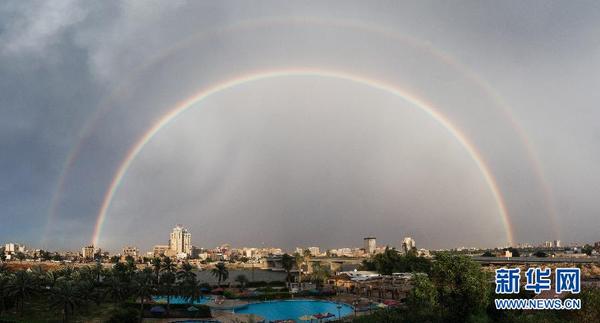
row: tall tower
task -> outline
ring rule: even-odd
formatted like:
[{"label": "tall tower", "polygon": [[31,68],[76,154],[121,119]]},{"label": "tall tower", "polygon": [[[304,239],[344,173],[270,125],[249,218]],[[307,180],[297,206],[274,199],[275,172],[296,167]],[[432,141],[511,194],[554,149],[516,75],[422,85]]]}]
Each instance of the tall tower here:
[{"label": "tall tower", "polygon": [[172,253],[176,254],[184,253],[191,256],[191,233],[180,225],[178,224],[173,230],[170,235],[169,245],[169,249],[170,249]]},{"label": "tall tower", "polygon": [[405,237],[403,240],[402,244],[402,248],[405,253],[407,253],[411,250],[415,249],[416,248],[416,244],[414,239],[410,237]]},{"label": "tall tower", "polygon": [[366,253],[368,254],[372,254],[375,252],[376,248],[376,238],[374,237],[365,237],[364,240],[364,248]]}]

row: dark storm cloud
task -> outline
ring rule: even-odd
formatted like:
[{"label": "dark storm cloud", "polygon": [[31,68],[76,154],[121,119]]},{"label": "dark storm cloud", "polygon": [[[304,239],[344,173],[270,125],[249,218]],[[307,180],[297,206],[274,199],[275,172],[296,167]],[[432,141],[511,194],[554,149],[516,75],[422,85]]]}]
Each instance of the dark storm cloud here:
[{"label": "dark storm cloud", "polygon": [[[114,173],[130,146],[166,109],[207,85],[252,71],[293,66],[328,67],[386,80],[431,101],[474,142],[497,178],[521,242],[556,239],[548,211],[553,206],[558,212],[561,239],[585,241],[597,239],[598,226],[596,198],[600,184],[598,138],[600,66],[600,45],[597,34],[600,11],[595,2],[377,2],[336,3],[270,2],[147,2],[13,1],[0,4],[0,218],[0,239],[39,244],[66,158],[79,141],[83,130],[89,129],[64,183],[47,241],[48,247],[78,247],[89,240],[100,203]],[[334,246],[357,245],[362,234],[373,234],[394,245],[404,234],[416,236],[421,245],[503,244],[503,229],[478,229],[477,213],[487,220],[498,221],[496,208],[483,181],[464,151],[447,148],[449,139],[434,131],[419,133],[428,121],[421,120],[411,133],[417,145],[407,145],[402,159],[421,166],[396,178],[396,165],[362,160],[370,149],[389,153],[399,148],[387,136],[377,137],[374,107],[388,105],[383,93],[362,106],[346,105],[362,113],[312,129],[326,136],[297,136],[262,120],[243,121],[233,107],[240,104],[241,93],[232,90],[222,114],[193,115],[204,128],[174,122],[181,130],[165,131],[173,136],[155,139],[166,144],[145,151],[133,165],[107,216],[155,220],[150,233],[137,235],[143,247],[160,242],[147,237],[164,236],[178,218],[193,229],[196,243],[215,244],[219,242],[256,243],[255,235],[287,247],[300,243]],[[526,148],[500,109],[494,94],[503,99],[533,145]],[[449,65],[435,53],[423,49],[428,46],[453,57],[489,83],[493,96],[461,67]],[[547,187],[543,189],[526,154],[529,148],[539,157]],[[452,226],[467,226],[475,233],[470,237],[437,227],[440,217]],[[104,240],[114,249],[122,243],[118,232],[107,227]],[[278,115],[275,107],[258,105],[253,109],[267,120]],[[405,179],[420,195],[387,182],[385,178]],[[306,168],[294,169],[313,145],[318,148]],[[346,96],[344,84],[327,83],[332,95]],[[295,159],[263,159],[286,148]],[[239,231],[247,221],[250,233],[223,237],[229,227]],[[348,132],[352,128],[362,129],[369,140],[361,143]],[[333,166],[327,161],[337,153],[347,157],[347,164]],[[467,178],[458,191],[450,185],[453,174]],[[295,100],[295,109],[311,111],[310,101]],[[341,151],[320,146],[319,139],[332,141]],[[324,181],[314,187],[308,177],[317,174]],[[461,191],[478,197],[465,204]],[[356,225],[335,227],[347,217]],[[253,217],[244,219],[234,217],[249,210]],[[358,209],[374,222],[361,222]],[[554,205],[548,205],[544,191],[550,192]],[[343,150],[355,143],[358,154]],[[365,179],[375,169],[377,181]],[[195,221],[198,210],[208,219]],[[256,95],[269,96],[269,91],[256,90]],[[327,180],[326,169],[338,174]],[[444,197],[432,202],[433,191]],[[283,125],[294,115],[283,114]],[[292,141],[272,136],[284,133]],[[399,39],[414,38],[419,45]],[[386,28],[386,34],[368,29]],[[288,178],[296,171],[302,178]],[[256,134],[257,123],[265,130]],[[278,87],[278,94],[290,89]]]}]

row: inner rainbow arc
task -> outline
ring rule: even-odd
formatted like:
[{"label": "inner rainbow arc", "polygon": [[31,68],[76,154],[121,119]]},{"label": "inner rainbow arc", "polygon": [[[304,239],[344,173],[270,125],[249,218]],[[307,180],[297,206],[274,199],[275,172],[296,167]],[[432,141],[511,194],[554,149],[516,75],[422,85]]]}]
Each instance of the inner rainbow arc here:
[{"label": "inner rainbow arc", "polygon": [[446,129],[461,145],[467,151],[482,175],[491,192],[500,213],[506,234],[506,238],[509,245],[514,245],[513,229],[504,199],[495,178],[479,152],[467,137],[442,114],[436,110],[431,104],[395,86],[375,79],[333,70],[305,68],[291,68],[246,74],[214,85],[203,90],[176,105],[158,119],[135,143],[128,151],[126,156],[120,164],[105,194],[95,222],[91,243],[96,246],[98,245],[103,225],[113,198],[129,168],[134,160],[148,142],[166,125],[179,115],[197,103],[218,92],[251,82],[280,77],[303,76],[310,76],[346,80],[374,88],[397,96],[426,113]]}]

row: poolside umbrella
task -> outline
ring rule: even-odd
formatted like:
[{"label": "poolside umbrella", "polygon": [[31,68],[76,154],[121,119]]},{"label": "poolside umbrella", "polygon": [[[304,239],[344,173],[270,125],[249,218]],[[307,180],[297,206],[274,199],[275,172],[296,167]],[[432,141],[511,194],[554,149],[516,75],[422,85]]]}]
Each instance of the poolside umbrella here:
[{"label": "poolside umbrella", "polygon": [[335,314],[329,313],[331,312],[327,312],[322,314],[321,313],[321,318],[323,319],[333,317],[335,317]]},{"label": "poolside umbrella", "polygon": [[224,292],[224,289],[219,287],[220,288],[216,288],[212,290],[212,292],[213,294],[222,293]]},{"label": "poolside umbrella", "polygon": [[151,308],[150,311],[153,314],[163,314],[167,311],[161,306],[155,306]]},{"label": "poolside umbrella", "polygon": [[398,305],[398,302],[395,300],[384,300],[383,302],[385,305],[393,307]]},{"label": "poolside umbrella", "polygon": [[209,288],[203,287],[199,289],[201,290],[200,291],[204,292],[208,292],[211,290]]},{"label": "poolside umbrella", "polygon": [[299,320],[304,321],[312,321],[313,319],[317,319],[314,316],[310,315],[305,315],[300,317],[299,316]]}]

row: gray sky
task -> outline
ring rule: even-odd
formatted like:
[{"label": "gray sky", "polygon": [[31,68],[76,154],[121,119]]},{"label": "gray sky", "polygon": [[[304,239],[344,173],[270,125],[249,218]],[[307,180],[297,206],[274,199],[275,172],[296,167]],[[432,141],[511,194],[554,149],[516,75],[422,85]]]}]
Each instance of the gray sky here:
[{"label": "gray sky", "polygon": [[[0,242],[16,241],[43,248],[78,248],[90,241],[103,198],[126,153],[155,122],[177,104],[204,89],[241,76],[262,72],[305,68],[339,72],[388,84],[430,103],[474,145],[497,182],[506,205],[516,243],[558,239],[582,242],[600,241],[597,198],[600,192],[600,109],[596,108],[600,98],[600,6],[594,2],[515,1],[313,2],[189,2],[176,1],[150,2],[8,1],[0,4]],[[507,236],[498,206],[488,184],[467,150],[439,122],[403,98],[364,84],[321,76],[285,76],[248,82],[219,92],[192,106],[160,130],[132,162],[112,200],[100,236],[100,247],[115,250],[130,243],[144,248],[167,241],[170,229],[178,222],[190,228],[194,245],[209,247],[226,242],[239,245],[342,247],[361,245],[363,235],[375,235],[382,244],[396,245],[408,234],[422,247],[493,246],[506,244]]]}]

